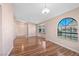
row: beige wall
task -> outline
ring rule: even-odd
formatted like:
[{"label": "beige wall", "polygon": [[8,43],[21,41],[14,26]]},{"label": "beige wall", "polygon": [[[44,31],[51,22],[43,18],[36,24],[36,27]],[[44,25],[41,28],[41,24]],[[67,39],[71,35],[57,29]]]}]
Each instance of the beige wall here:
[{"label": "beige wall", "polygon": [[[66,17],[71,17],[77,20],[78,22],[78,26],[79,24],[79,8],[77,8],[73,10],[65,13],[61,15],[51,19],[45,22],[44,23],[46,27],[46,36],[47,40],[54,42],[60,45],[75,51],[78,52],[79,52],[79,41],[75,42],[71,40],[67,40],[58,38],[57,35],[57,26],[59,25],[57,25],[61,19],[65,18]],[[78,27],[78,34],[79,32],[79,25]],[[79,35],[78,36],[79,38]],[[78,38],[78,40],[79,40],[79,39]]]},{"label": "beige wall", "polygon": [[2,55],[2,13],[1,4],[0,7],[0,55]]},{"label": "beige wall", "polygon": [[2,42],[3,50],[2,48],[3,52],[3,55],[8,55],[12,49],[13,47],[13,41],[15,38],[15,31],[14,27],[15,23],[14,25],[14,20],[13,9],[12,4],[2,4],[2,34],[3,40],[2,38],[3,41]]},{"label": "beige wall", "polygon": [[[23,22],[19,21],[16,21],[16,35],[19,36],[27,36],[25,37],[29,36],[27,37],[35,36],[36,34],[36,25],[28,22],[28,23]],[[28,32],[27,33],[27,31],[28,31]]]},{"label": "beige wall", "polygon": [[16,21],[16,35],[19,36],[26,36],[27,34],[27,24],[19,21]]},{"label": "beige wall", "polygon": [[29,23],[28,26],[28,37],[35,36],[36,36],[36,25],[31,23]]}]

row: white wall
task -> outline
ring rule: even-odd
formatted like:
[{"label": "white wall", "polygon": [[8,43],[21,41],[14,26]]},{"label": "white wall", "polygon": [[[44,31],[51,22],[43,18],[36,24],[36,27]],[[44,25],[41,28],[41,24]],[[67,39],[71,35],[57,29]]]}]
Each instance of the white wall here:
[{"label": "white wall", "polygon": [[0,55],[2,55],[2,13],[1,4],[0,7]]},{"label": "white wall", "polygon": [[[71,17],[77,20],[78,22],[78,26],[79,24],[79,8],[77,8],[73,10],[65,13],[61,15],[56,17],[49,20],[44,23],[46,27],[46,39],[53,42],[65,47],[77,52],[79,52],[79,39],[78,37],[78,41],[77,42],[70,40],[61,39],[57,37],[57,26],[59,25],[57,25],[61,19],[68,17]],[[78,27],[78,34],[79,32],[79,25]],[[79,35],[77,36],[79,37]]]},{"label": "white wall", "polygon": [[36,36],[36,25],[34,24],[29,23],[28,26],[28,37]]},{"label": "white wall", "polygon": [[8,55],[13,47],[13,41],[15,38],[15,33],[14,24],[15,26],[14,22],[13,9],[12,5],[10,4],[5,4],[7,3],[3,4],[2,5],[2,31],[3,39],[1,40],[3,40],[2,44],[3,48],[2,51],[3,49],[3,55]]}]

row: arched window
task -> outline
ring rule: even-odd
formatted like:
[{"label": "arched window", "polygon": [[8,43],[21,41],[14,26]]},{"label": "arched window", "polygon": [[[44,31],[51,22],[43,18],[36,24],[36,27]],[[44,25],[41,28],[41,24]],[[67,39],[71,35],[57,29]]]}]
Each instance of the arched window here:
[{"label": "arched window", "polygon": [[75,40],[79,39],[78,38],[78,33],[77,32],[78,24],[76,20],[72,18],[68,17],[67,18],[63,18],[58,24],[57,32],[58,36],[58,37],[63,38],[67,38]]}]

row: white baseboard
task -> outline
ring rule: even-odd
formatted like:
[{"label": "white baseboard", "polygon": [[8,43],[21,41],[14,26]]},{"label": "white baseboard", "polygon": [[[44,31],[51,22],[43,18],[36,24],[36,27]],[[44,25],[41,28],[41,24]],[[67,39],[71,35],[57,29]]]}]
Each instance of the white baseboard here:
[{"label": "white baseboard", "polygon": [[75,49],[74,49],[62,44],[55,41],[48,40],[50,41],[61,46],[73,51],[77,53],[79,53],[79,51]]}]

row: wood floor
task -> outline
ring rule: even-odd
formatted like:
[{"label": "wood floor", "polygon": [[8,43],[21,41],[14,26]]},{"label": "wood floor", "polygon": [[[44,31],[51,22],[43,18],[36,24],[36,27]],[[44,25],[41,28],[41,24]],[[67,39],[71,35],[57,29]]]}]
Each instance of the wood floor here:
[{"label": "wood floor", "polygon": [[11,52],[10,55],[11,56],[79,56],[79,54],[70,50],[56,44],[46,40],[44,38],[38,37],[31,37],[27,39],[26,37],[17,37],[15,41],[14,42],[14,47]]}]

